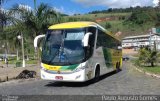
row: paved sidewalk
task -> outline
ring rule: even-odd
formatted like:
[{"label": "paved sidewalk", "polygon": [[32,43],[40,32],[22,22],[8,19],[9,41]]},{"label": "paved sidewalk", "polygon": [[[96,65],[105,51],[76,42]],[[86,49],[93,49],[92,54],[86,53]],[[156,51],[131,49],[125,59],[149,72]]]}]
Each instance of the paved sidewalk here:
[{"label": "paved sidewalk", "polygon": [[15,65],[9,64],[8,67],[4,64],[3,65],[0,61],[0,82],[3,81],[7,81],[8,78],[9,80],[14,78],[19,75],[19,72],[20,74],[23,70],[27,69],[28,70],[32,70],[36,72],[37,73],[37,77],[41,76],[40,75],[40,69],[38,65],[34,64],[27,64],[26,67],[16,67]]}]

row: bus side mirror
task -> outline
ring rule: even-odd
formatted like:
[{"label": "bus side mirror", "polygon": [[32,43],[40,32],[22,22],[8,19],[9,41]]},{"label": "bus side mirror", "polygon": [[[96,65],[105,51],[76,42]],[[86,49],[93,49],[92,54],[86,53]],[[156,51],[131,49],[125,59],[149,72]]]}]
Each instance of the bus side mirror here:
[{"label": "bus side mirror", "polygon": [[82,41],[84,47],[88,47],[89,39],[90,35],[91,35],[93,34],[89,32],[87,33],[86,33]]},{"label": "bus side mirror", "polygon": [[46,36],[44,35],[39,35],[35,37],[34,42],[35,52],[37,50],[39,38],[40,39],[44,37]]},{"label": "bus side mirror", "polygon": [[118,48],[116,49],[121,50],[122,48],[122,46],[118,46]]}]

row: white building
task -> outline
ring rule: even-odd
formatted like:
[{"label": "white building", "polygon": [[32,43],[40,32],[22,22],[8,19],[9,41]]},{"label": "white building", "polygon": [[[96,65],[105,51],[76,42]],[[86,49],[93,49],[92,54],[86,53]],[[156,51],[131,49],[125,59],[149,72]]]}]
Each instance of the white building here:
[{"label": "white building", "polygon": [[31,11],[33,9],[31,7],[27,5],[19,4],[18,6],[20,7],[18,8],[25,9],[28,11]]},{"label": "white building", "polygon": [[122,43],[122,48],[138,48],[142,47],[149,46],[151,45],[153,48],[155,42],[156,44],[156,48],[160,50],[160,34],[150,34],[152,35],[148,34],[146,35],[142,35],[134,36],[130,36],[123,38]]}]

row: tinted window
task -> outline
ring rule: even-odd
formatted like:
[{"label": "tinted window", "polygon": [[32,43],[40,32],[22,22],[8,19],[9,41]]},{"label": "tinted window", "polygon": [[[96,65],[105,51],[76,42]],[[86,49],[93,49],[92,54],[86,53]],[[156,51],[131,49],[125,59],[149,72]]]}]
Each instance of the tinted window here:
[{"label": "tinted window", "polygon": [[102,47],[111,48],[117,49],[117,46],[120,44],[118,40],[115,39],[109,35],[104,32],[100,30],[98,30],[97,43],[97,44],[96,48],[104,46]]}]

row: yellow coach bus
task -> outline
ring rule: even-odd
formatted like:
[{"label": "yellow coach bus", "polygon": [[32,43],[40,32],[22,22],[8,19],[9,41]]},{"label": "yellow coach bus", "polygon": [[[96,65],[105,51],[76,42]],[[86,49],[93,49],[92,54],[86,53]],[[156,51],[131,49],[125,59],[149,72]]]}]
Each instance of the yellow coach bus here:
[{"label": "yellow coach bus", "polygon": [[41,64],[41,78],[47,80],[77,82],[83,82],[91,79],[95,81],[95,82],[99,80],[100,75],[102,75],[112,71],[115,70],[119,71],[122,67],[122,57],[121,42],[108,31],[96,23],[92,22],[70,22],[66,23],[63,23],[50,26],[46,34],[37,36],[34,40],[34,47],[36,48],[38,43],[38,39],[44,37],[45,39],[43,43],[42,49]]}]

